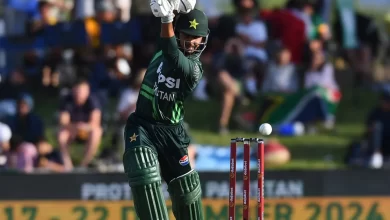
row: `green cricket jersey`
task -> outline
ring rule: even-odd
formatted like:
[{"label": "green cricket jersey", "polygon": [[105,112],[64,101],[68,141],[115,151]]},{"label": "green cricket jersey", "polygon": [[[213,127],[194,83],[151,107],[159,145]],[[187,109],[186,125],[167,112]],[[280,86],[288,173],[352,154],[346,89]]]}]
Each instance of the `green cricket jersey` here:
[{"label": "green cricket jersey", "polygon": [[135,115],[152,122],[156,122],[166,124],[177,124],[184,118],[184,100],[195,89],[203,74],[203,70],[198,56],[191,56],[187,57],[179,50],[176,37],[171,38],[161,38],[161,51],[157,52],[149,65],[143,80],[136,107]]}]

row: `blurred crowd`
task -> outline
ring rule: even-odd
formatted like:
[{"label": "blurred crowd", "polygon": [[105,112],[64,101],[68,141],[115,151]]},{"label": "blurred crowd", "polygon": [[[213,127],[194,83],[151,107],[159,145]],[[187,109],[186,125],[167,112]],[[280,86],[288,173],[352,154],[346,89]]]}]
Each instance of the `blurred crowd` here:
[{"label": "blurred crowd", "polygon": [[[107,134],[105,124],[109,121],[115,124],[110,149],[102,152],[103,157],[119,164],[123,143],[123,128],[130,113],[134,111],[139,89],[148,64],[157,48],[156,41],[159,35],[160,20],[154,18],[149,8],[149,0],[34,0],[24,1],[10,0],[4,8],[6,35],[26,38],[40,35],[46,27],[65,22],[83,22],[88,36],[88,45],[80,47],[56,47],[11,53],[13,66],[10,70],[1,74],[0,83],[0,167],[28,172],[39,169],[61,172],[91,166],[96,159],[102,137]],[[253,129],[259,122],[259,115],[232,115],[234,107],[247,105],[251,102],[256,102],[259,94],[275,94],[286,97],[296,96],[303,90],[307,95],[318,88],[337,97],[331,100],[336,104],[340,99],[340,87],[337,80],[335,63],[332,59],[336,53],[342,55],[351,68],[354,86],[362,86],[366,82],[372,82],[372,64],[380,42],[379,31],[372,27],[371,19],[354,12],[348,16],[336,10],[336,22],[330,23],[329,15],[332,1],[322,0],[289,0],[284,7],[270,10],[262,9],[256,0],[234,0],[230,3],[234,9],[234,13],[225,13],[216,3],[220,1],[198,0],[198,7],[204,9],[209,18],[211,33],[207,48],[201,57],[206,74],[194,93],[194,98],[198,100],[216,99],[221,101],[220,116],[216,122],[219,134],[227,134],[232,119],[242,122],[244,116],[246,129]],[[140,25],[134,32],[139,32],[142,40],[136,43],[102,44],[100,24],[120,21],[127,22],[137,18]],[[317,95],[287,122],[301,121],[305,124],[322,121],[327,128],[332,129],[335,123],[334,110],[322,110],[323,101],[329,102],[325,96]],[[59,100],[60,105],[53,108],[55,112],[39,113],[35,110],[34,102],[39,99],[39,94],[51,94]],[[75,162],[68,151],[74,143],[85,145],[81,161]],[[48,129],[55,131],[54,147],[48,139]],[[47,125],[47,117],[56,119],[54,125]],[[299,105],[305,96],[296,99]],[[116,107],[112,111],[113,99]],[[338,50],[332,47],[336,43]]]}]

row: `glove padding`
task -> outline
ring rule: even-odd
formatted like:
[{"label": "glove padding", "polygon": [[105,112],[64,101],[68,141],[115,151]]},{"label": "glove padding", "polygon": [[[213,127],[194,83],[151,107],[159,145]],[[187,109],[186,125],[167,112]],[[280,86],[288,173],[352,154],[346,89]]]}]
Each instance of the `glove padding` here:
[{"label": "glove padding", "polygon": [[152,12],[155,17],[161,17],[159,18],[167,17],[173,15],[174,6],[167,0],[151,0],[150,3],[150,5]]},{"label": "glove padding", "polygon": [[174,9],[175,10],[179,13],[188,13],[194,9],[196,4],[196,0],[169,0]]}]

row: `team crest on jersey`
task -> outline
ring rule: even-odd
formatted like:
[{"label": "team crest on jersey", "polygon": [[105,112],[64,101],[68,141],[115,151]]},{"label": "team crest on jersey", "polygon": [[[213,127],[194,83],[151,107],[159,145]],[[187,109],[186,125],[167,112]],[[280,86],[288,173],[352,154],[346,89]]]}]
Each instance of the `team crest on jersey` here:
[{"label": "team crest on jersey", "polygon": [[179,161],[179,162],[181,166],[185,166],[189,164],[189,159],[187,155],[183,156]]}]

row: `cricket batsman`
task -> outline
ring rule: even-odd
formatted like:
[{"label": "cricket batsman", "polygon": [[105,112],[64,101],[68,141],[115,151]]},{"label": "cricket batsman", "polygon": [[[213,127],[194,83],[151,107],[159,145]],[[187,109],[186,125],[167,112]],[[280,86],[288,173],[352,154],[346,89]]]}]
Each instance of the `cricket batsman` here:
[{"label": "cricket batsman", "polygon": [[[124,133],[125,151],[123,158],[124,169],[133,195],[135,209],[140,220],[168,220],[168,213],[161,188],[162,178],[168,185],[168,190],[172,203],[172,209],[176,220],[203,220],[203,216],[201,196],[201,186],[198,173],[191,168],[187,148],[190,142],[190,138],[186,132],[183,124],[184,110],[184,101],[192,92],[199,82],[203,74],[203,70],[199,58],[206,46],[209,33],[207,16],[201,11],[194,8],[197,0],[151,0],[150,6],[154,16],[161,19],[160,51],[155,54],[148,67],[140,90],[135,112],[129,116]],[[176,19],[175,28],[173,22],[175,15]]]}]

